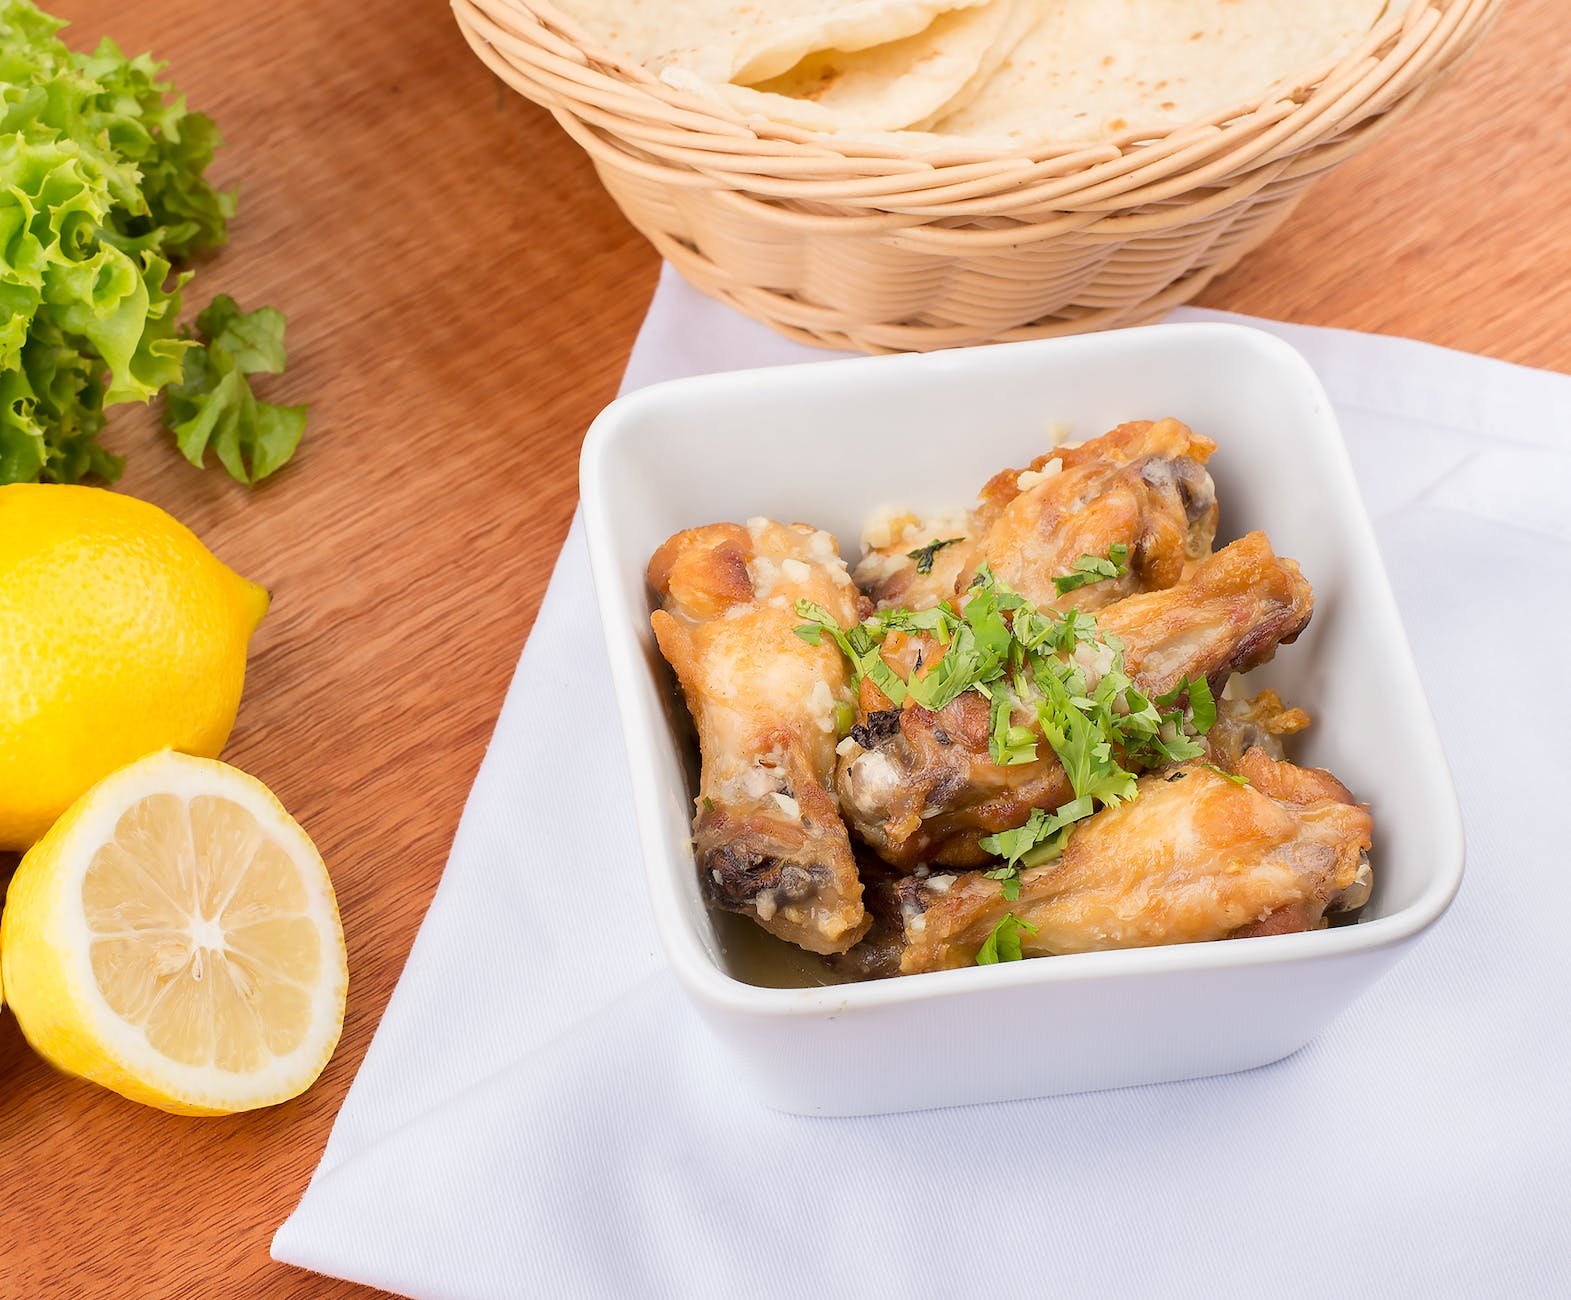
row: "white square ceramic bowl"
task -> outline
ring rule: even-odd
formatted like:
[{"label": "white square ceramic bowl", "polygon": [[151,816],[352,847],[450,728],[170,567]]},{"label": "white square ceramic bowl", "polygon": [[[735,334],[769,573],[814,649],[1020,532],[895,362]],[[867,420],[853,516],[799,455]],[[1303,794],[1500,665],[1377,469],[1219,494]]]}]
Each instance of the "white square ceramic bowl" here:
[{"label": "white square ceramic bowl", "polygon": [[[703,1016],[745,1070],[751,1091],[779,1109],[818,1114],[874,1113],[1141,1084],[1249,1069],[1299,1049],[1442,915],[1459,885],[1464,847],[1455,792],[1329,401],[1306,361],[1274,336],[1232,325],[1193,323],[931,354],[838,361],[688,379],[651,387],[615,401],[592,425],[582,453],[582,495],[594,576],[625,737],[654,915],[672,966]],[[762,515],[829,528],[852,559],[862,520],[881,504],[935,507],[964,503],[1001,466],[1023,464],[1048,446],[1050,425],[1067,421],[1074,439],[1094,436],[1125,420],[1173,415],[1219,442],[1214,461],[1224,539],[1265,528],[1279,552],[1299,559],[1317,594],[1309,630],[1252,679],[1276,687],[1316,718],[1294,757],[1332,770],[1373,807],[1376,890],[1360,924],[1305,934],[1051,958],[863,983],[803,988],[762,988],[732,975],[699,888],[689,834],[692,766],[674,680],[653,645],[644,564],[657,545],[680,528]]]}]

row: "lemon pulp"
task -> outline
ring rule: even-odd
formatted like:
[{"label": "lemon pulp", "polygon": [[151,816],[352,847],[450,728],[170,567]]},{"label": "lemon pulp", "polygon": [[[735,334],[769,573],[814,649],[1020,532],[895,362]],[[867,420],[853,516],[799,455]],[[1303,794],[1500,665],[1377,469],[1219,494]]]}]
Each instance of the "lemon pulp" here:
[{"label": "lemon pulp", "polygon": [[306,915],[307,898],[294,863],[243,806],[220,796],[203,795],[188,801],[163,793],[142,798],[119,818],[113,839],[93,855],[82,885],[83,908],[92,936],[90,951],[94,976],[107,1002],[124,1020],[141,1026],[152,1048],[184,1064],[250,1073],[271,1056],[287,1055],[298,1047],[310,1022],[310,989],[319,978],[322,946],[314,924]]}]

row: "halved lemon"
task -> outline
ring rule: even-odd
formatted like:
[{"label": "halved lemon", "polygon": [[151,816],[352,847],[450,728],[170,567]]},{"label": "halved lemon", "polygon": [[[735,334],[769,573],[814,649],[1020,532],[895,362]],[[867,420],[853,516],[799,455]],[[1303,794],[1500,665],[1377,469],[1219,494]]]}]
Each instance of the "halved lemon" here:
[{"label": "halved lemon", "polygon": [[182,1114],[223,1114],[273,1104],[295,1097],[316,1080],[335,1048],[342,1026],[348,975],[342,931],[330,878],[311,840],[261,782],[221,762],[161,751],[123,768],[87,791],[22,859],[9,888],[0,929],[0,960],[6,997],[28,1041],[52,1064],[141,1102]]}]

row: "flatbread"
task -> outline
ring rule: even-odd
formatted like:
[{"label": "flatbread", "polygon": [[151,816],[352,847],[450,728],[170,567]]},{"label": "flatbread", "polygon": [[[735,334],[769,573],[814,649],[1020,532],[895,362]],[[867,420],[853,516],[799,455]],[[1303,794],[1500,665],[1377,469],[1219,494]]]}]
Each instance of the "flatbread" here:
[{"label": "flatbread", "polygon": [[932,121],[959,108],[984,85],[1018,42],[1033,13],[1034,0],[991,0],[983,4],[938,15],[921,33],[856,52],[829,50],[812,53],[784,74],[751,87],[703,82],[678,66],[661,74],[669,84],[705,95],[749,117],[762,117],[815,131],[891,131]]},{"label": "flatbread", "polygon": [[[977,96],[1038,21],[1038,0],[1012,0],[996,36],[970,78],[948,102],[936,111],[909,124],[909,130],[928,131],[935,123],[965,107]],[[1003,5],[1006,0],[993,0],[994,4]]]},{"label": "flatbread", "polygon": [[659,0],[555,0],[558,7],[604,45],[658,73],[675,66],[706,82],[752,84],[787,72],[808,55],[825,50],[852,52],[899,41],[924,30],[939,14],[983,4],[984,0]]},{"label": "flatbread", "polygon": [[1377,24],[1388,0],[1027,0],[1037,9],[1038,19],[979,92],[930,128],[939,135],[966,137],[1017,149],[1035,144],[1103,140],[1136,129],[1157,134],[1247,100],[1277,82],[1348,51]]}]

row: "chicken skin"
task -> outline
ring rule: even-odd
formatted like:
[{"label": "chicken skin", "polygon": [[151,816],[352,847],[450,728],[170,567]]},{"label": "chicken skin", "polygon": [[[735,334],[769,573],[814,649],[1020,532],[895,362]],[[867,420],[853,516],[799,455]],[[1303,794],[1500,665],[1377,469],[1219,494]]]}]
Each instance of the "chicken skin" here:
[{"label": "chicken skin", "polygon": [[[853,574],[881,608],[928,608],[965,590],[984,562],[999,579],[1041,608],[1094,610],[1137,591],[1161,590],[1178,582],[1186,565],[1208,555],[1219,517],[1214,487],[1205,466],[1216,445],[1170,419],[1127,423],[1098,438],[1041,455],[1024,470],[1003,470],[985,485],[973,509],[924,518],[909,514],[880,517],[864,533],[864,554]],[[1051,579],[1069,572],[1081,555],[1106,556],[1115,545],[1127,549],[1127,571],[1118,578],[1060,594]]]},{"label": "chicken skin", "polygon": [[872,598],[877,608],[927,609],[954,597],[962,574],[972,569],[980,552],[981,541],[992,513],[980,500],[971,509],[951,509],[922,516],[910,511],[883,511],[866,522],[861,536],[862,556],[851,572],[858,586]]},{"label": "chicken skin", "polygon": [[[1179,582],[1186,565],[1209,554],[1219,519],[1214,486],[1205,466],[1216,445],[1175,420],[1128,422],[1099,438],[1037,458],[1025,472],[1005,471],[984,488],[983,501],[1001,504],[981,543],[980,558],[1000,581],[1042,609],[1095,611],[1135,592],[1164,590]],[[1126,574],[1059,594],[1053,578],[1069,573],[1081,555],[1105,556],[1115,544],[1127,548]],[[974,574],[962,574],[962,590]]]},{"label": "chicken skin", "polygon": [[[979,842],[988,835],[1022,826],[1035,808],[1056,808],[1074,797],[1069,779],[1047,743],[1039,743],[1036,761],[998,766],[990,748],[990,702],[970,690],[934,712],[908,698],[898,709],[868,677],[858,697],[858,720],[842,753],[836,778],[842,809],[858,837],[890,865],[907,871],[925,862],[957,867],[980,867],[990,856]],[[1187,581],[1163,591],[1132,596],[1108,606],[1096,615],[1100,629],[1123,640],[1126,671],[1143,693],[1152,698],[1176,688],[1185,677],[1207,679],[1217,695],[1231,674],[1245,672],[1271,659],[1278,645],[1292,641],[1310,620],[1313,594],[1293,561],[1275,556],[1262,533],[1248,535],[1198,564]],[[918,659],[944,653],[928,638],[890,636],[883,658],[904,676]],[[1110,648],[1077,651],[1090,688],[1113,665]],[[1000,686],[1015,703],[1015,722],[1040,734],[1039,724],[1008,687]]]},{"label": "chicken skin", "polygon": [[1339,782],[1325,772],[1294,767],[1251,749],[1240,764],[1245,786],[1204,765],[1192,764],[1141,779],[1138,798],[1098,813],[1078,827],[1058,861],[1023,872],[1018,899],[1005,900],[1002,884],[979,873],[906,878],[899,886],[906,942],[898,966],[904,974],[970,965],[993,930],[1010,914],[1019,919],[1018,935],[1024,957],[1205,941],[1313,929],[1359,885],[1372,835],[1372,819]]},{"label": "chicken skin", "polygon": [[1276,556],[1264,533],[1254,531],[1196,566],[1188,579],[1177,588],[1129,597],[1098,613],[1099,629],[1123,641],[1126,667],[1150,692],[1163,693],[1185,677],[1205,676],[1218,693],[1232,673],[1243,673],[1272,659],[1278,645],[1292,643],[1308,623],[1313,610],[1313,593],[1295,561]]},{"label": "chicken skin", "polygon": [[1310,717],[1302,708],[1286,706],[1275,691],[1266,690],[1249,699],[1218,699],[1218,719],[1204,739],[1210,761],[1226,770],[1236,772],[1246,751],[1258,748],[1274,759],[1284,758],[1284,738],[1298,734],[1310,726]]},{"label": "chicken skin", "polygon": [[702,771],[694,825],[695,855],[707,893],[718,906],[750,916],[772,934],[818,954],[842,953],[862,937],[870,923],[862,902],[862,887],[832,787],[839,714],[848,712],[852,694],[844,661],[829,640],[814,646],[795,634],[797,599],[814,601],[847,627],[861,619],[865,606],[830,535],[807,526],[754,519],[743,525],[720,524],[679,532],[654,552],[647,577],[664,604],[651,618],[659,650],[675,671],[698,732]]}]

